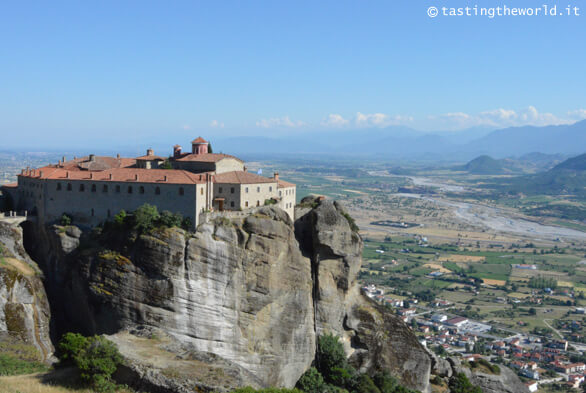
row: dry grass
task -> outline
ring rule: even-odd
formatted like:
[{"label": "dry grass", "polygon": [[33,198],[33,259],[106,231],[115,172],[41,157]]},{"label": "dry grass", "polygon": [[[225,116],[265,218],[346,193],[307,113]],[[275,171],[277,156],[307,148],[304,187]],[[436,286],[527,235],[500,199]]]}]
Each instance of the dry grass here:
[{"label": "dry grass", "polygon": [[5,257],[4,256],[3,261],[9,268],[13,268],[14,269],[26,276],[31,276],[35,275],[35,271],[31,266],[24,262],[14,258],[10,257]]},{"label": "dry grass", "polygon": [[504,286],[506,283],[507,282],[503,280],[489,279],[483,278],[482,280],[485,284],[489,285],[498,286]]},{"label": "dry grass", "polygon": [[567,281],[562,281],[558,280],[557,283],[558,287],[564,287],[573,288],[574,286],[575,285],[571,282]]},{"label": "dry grass", "polygon": [[431,263],[426,263],[428,264],[424,264],[423,267],[427,267],[431,269],[433,269],[439,271],[443,273],[452,273],[452,271],[446,268],[439,264]]},{"label": "dry grass", "polygon": [[448,261],[458,263],[476,263],[485,261],[487,259],[483,256],[473,256],[463,255],[452,254],[444,256],[443,256],[438,259],[440,261]]},{"label": "dry grass", "polygon": [[[92,389],[81,387],[75,370],[70,369],[60,369],[47,373],[41,373],[24,375],[0,377],[0,392],[3,393],[96,393]],[[116,393],[134,393],[129,389],[121,389]]]}]

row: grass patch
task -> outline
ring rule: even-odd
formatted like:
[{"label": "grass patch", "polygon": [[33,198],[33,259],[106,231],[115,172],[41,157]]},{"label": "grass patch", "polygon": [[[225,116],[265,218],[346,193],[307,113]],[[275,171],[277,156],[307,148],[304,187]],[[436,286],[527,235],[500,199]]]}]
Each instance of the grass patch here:
[{"label": "grass patch", "polygon": [[4,353],[0,353],[0,376],[18,375],[35,373],[39,372],[43,372],[48,371],[49,367],[42,363],[34,361],[30,361],[21,359],[13,355],[8,354]]}]

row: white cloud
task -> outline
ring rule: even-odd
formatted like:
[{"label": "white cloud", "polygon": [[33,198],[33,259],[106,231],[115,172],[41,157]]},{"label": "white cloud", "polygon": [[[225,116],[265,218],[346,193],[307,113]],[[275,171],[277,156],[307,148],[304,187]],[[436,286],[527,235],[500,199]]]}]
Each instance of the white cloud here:
[{"label": "white cloud", "polygon": [[181,128],[184,130],[191,130],[191,126],[189,125],[183,125]]},{"label": "white cloud", "polygon": [[265,128],[282,127],[292,128],[301,127],[307,125],[301,121],[293,121],[287,116],[278,118],[262,119],[256,122],[257,127]]},{"label": "white cloud", "polygon": [[223,122],[219,122],[216,120],[212,120],[210,123],[210,127],[215,128],[224,128],[224,124]]},{"label": "white cloud", "polygon": [[355,125],[362,128],[367,127],[382,127],[398,125],[402,125],[410,123],[414,120],[412,117],[399,115],[390,116],[386,114],[380,113],[369,114],[365,114],[358,112],[355,118]]},{"label": "white cloud", "polygon": [[334,127],[332,128],[348,126],[347,125],[351,122],[349,120],[345,119],[341,115],[337,114],[329,114],[327,118],[323,120],[320,124],[325,127]]},{"label": "white cloud", "polygon": [[586,110],[582,109],[568,112],[565,116],[561,117],[547,112],[539,112],[533,105],[519,111],[501,108],[482,112],[475,114],[469,114],[461,112],[447,113],[437,116],[428,116],[434,122],[435,128],[460,129],[472,127],[483,126],[500,128],[526,125],[541,126],[567,124],[571,124],[577,120],[586,118]]}]

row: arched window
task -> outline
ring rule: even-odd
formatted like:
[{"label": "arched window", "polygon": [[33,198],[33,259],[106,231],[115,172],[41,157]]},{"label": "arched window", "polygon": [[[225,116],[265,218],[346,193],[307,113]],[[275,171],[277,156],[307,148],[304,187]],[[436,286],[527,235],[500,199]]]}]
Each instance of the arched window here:
[{"label": "arched window", "polygon": [[140,194],[144,194],[145,192],[144,186],[140,186],[139,190]]},{"label": "arched window", "polygon": [[218,192],[221,193],[223,192],[223,188],[221,187],[220,186]]},{"label": "arched window", "polygon": [[181,187],[179,189],[179,195],[183,196],[184,194],[184,189],[185,188]]},{"label": "arched window", "polygon": [[96,185],[94,184],[92,184],[91,188],[91,192],[96,192]]},{"label": "arched window", "polygon": [[82,182],[82,184],[80,184],[79,189],[80,192],[84,192],[85,190],[85,186]]},{"label": "arched window", "polygon": [[245,193],[248,193],[249,192],[249,188],[247,186],[245,189]]},{"label": "arched window", "polygon": [[57,190],[61,190],[62,188],[61,183],[57,183]]},{"label": "arched window", "polygon": [[72,189],[72,185],[73,184],[69,183],[67,185],[67,191],[71,191]]},{"label": "arched window", "polygon": [[132,186],[128,186],[128,194],[132,194],[133,190]]},{"label": "arched window", "polygon": [[157,186],[155,190],[155,194],[158,195],[160,195],[160,187]]},{"label": "arched window", "polygon": [[103,187],[102,192],[107,193],[108,191],[108,187],[107,185],[103,185]]},{"label": "arched window", "polygon": [[245,207],[248,207],[249,206],[249,202],[247,201],[245,201]]},{"label": "arched window", "polygon": [[230,190],[233,195],[235,191],[235,188],[233,187],[231,187],[231,190]]},{"label": "arched window", "polygon": [[231,207],[234,207],[235,205],[234,201],[231,201],[230,204]]}]

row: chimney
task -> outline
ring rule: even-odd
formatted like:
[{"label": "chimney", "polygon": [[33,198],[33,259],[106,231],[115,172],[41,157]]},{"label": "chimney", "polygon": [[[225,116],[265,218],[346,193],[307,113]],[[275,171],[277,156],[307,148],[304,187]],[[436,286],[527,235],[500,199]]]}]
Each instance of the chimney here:
[{"label": "chimney", "polygon": [[109,180],[112,180],[113,178],[113,176],[111,172],[109,175]]},{"label": "chimney", "polygon": [[154,150],[152,148],[148,148],[150,149],[147,149],[147,156],[154,156]]},{"label": "chimney", "polygon": [[182,151],[182,147],[179,145],[175,145],[173,148],[173,156],[176,157],[180,156]]},{"label": "chimney", "polygon": [[279,179],[279,174],[278,172],[274,172],[274,180],[278,181]]},{"label": "chimney", "polygon": [[167,182],[167,175],[165,175],[163,181],[166,182]]},{"label": "chimney", "polygon": [[117,159],[120,159],[120,155],[118,152],[117,157]]},{"label": "chimney", "polygon": [[244,173],[245,172],[247,171],[247,167],[245,165],[243,168]]},{"label": "chimney", "polygon": [[89,161],[94,162],[95,160],[95,156],[94,154],[90,154],[89,157]]},{"label": "chimney", "polygon": [[135,174],[135,181],[138,181],[139,179],[139,178],[138,174]]},{"label": "chimney", "polygon": [[90,172],[90,179],[94,179],[94,175],[93,172]]},{"label": "chimney", "polygon": [[70,178],[68,177],[70,176],[69,171],[66,171],[66,178]]},{"label": "chimney", "polygon": [[62,163],[65,163],[66,162],[66,158],[64,155],[62,158]]}]

